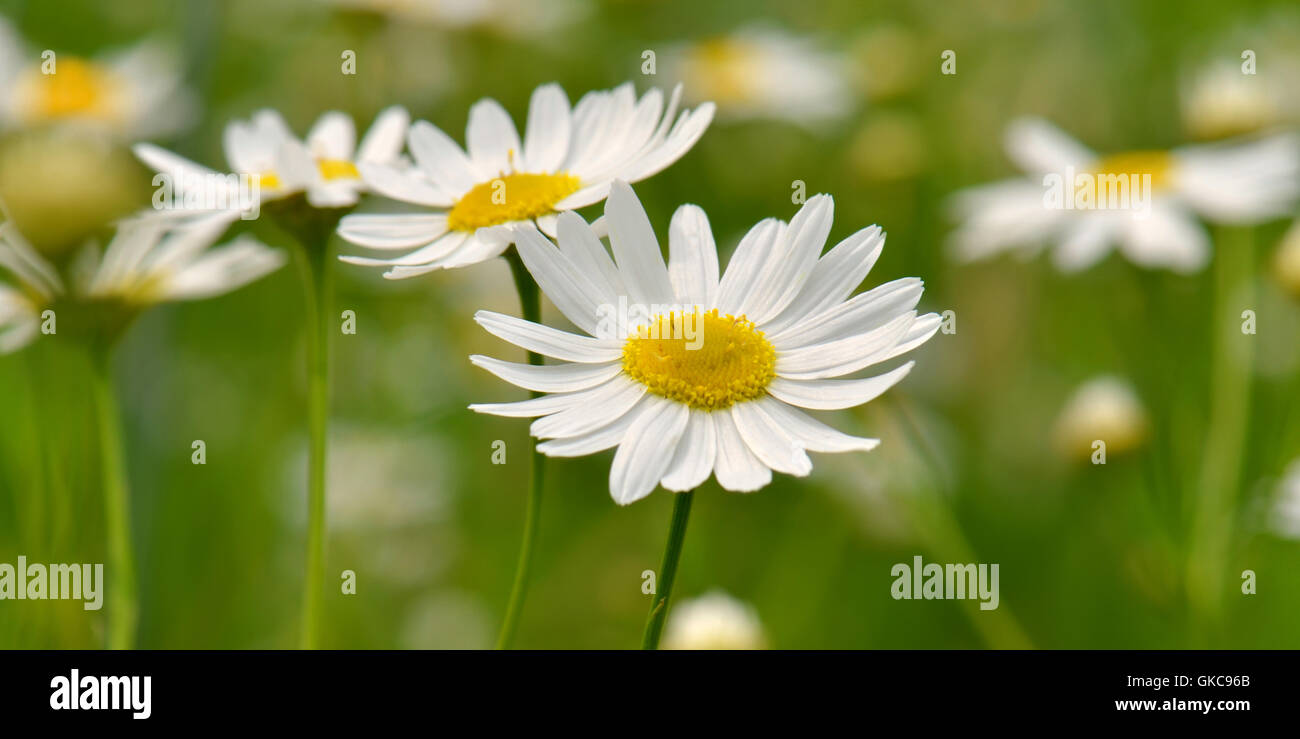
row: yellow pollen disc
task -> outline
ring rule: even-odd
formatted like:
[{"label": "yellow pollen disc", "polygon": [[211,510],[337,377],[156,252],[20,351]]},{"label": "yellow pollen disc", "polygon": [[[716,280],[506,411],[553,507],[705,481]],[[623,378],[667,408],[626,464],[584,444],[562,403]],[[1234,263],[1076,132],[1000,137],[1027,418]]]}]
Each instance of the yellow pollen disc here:
[{"label": "yellow pollen disc", "polygon": [[348,160],[328,159],[318,159],[317,164],[321,176],[327,181],[339,179],[360,179],[360,174],[354,163]]},{"label": "yellow pollen disc", "polygon": [[36,121],[68,117],[85,116],[112,121],[117,120],[119,112],[115,105],[119,83],[112,71],[83,59],[61,56],[54,60],[54,73],[47,74],[35,68],[24,81],[31,96],[32,106],[28,116]]},{"label": "yellow pollen disc", "polygon": [[268,171],[254,175],[258,182],[259,188],[270,189],[277,189],[281,187],[281,182],[277,174],[271,171]]},{"label": "yellow pollen disc", "polygon": [[1094,175],[1101,176],[1111,176],[1150,175],[1152,188],[1160,188],[1169,183],[1174,167],[1174,158],[1170,153],[1163,151],[1133,151],[1120,153],[1104,157],[1094,163],[1091,168]]},{"label": "yellow pollen disc", "polygon": [[725,409],[737,403],[762,397],[774,376],[776,354],[773,346],[745,316],[720,315],[715,308],[707,313],[665,314],[657,316],[626,340],[622,355],[623,370],[631,377],[646,386],[651,393],[683,403],[693,408],[710,411]]},{"label": "yellow pollen disc", "polygon": [[580,179],[567,173],[545,174],[514,173],[477,184],[458,200],[448,214],[448,226],[451,230],[472,231],[478,228],[534,218],[553,212],[556,204],[579,189]]}]

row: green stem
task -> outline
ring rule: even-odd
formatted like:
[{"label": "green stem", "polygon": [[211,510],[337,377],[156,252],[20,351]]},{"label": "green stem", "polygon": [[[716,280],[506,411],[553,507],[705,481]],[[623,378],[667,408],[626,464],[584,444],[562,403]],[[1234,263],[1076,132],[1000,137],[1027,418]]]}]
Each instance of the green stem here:
[{"label": "green stem", "polygon": [[107,643],[109,649],[129,649],[133,647],[138,614],[138,598],[130,530],[129,499],[121,431],[120,413],[112,380],[109,350],[96,351],[92,359],[92,390],[100,447],[100,464],[104,499],[108,562],[107,593],[108,620]]},{"label": "green stem", "polygon": [[[545,468],[545,456],[536,450],[537,440],[530,437],[531,475],[524,528],[517,564],[515,577],[505,615],[497,642],[497,649],[508,649],[513,642],[526,598],[536,546],[541,507]],[[520,301],[522,317],[528,321],[541,322],[540,290],[512,246],[505,255],[510,266]],[[531,365],[543,365],[543,356],[529,351],[528,360]],[[535,398],[539,393],[531,393]]]},{"label": "green stem", "polygon": [[330,266],[330,239],[326,236],[319,246],[303,244],[296,251],[304,282],[307,323],[307,365],[309,421],[308,506],[305,577],[300,628],[300,649],[315,649],[319,645],[322,595],[325,582],[326,497],[326,471],[330,376],[329,348],[332,323],[330,308],[332,289],[332,270]]},{"label": "green stem", "polygon": [[1191,527],[1186,577],[1187,593],[1194,617],[1195,639],[1202,644],[1208,640],[1221,618],[1227,560],[1235,519],[1234,513],[1249,418],[1251,369],[1254,356],[1254,337],[1241,333],[1241,312],[1254,308],[1250,289],[1254,262],[1252,231],[1247,228],[1220,228],[1216,246],[1214,288],[1210,326],[1213,351],[1210,372],[1211,405],[1200,480]]},{"label": "green stem", "polygon": [[686,531],[694,495],[692,491],[674,494],[674,504],[668,539],[657,583],[656,596],[652,603],[647,619],[642,642],[642,650],[657,650],[670,603],[669,603]]}]

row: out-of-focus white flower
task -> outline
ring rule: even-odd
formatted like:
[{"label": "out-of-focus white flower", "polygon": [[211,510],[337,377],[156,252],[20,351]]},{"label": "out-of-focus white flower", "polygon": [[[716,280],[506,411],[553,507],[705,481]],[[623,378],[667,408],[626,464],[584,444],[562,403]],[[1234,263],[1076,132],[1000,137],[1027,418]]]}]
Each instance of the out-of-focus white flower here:
[{"label": "out-of-focus white flower", "polygon": [[663,648],[677,650],[754,650],[766,648],[766,639],[759,618],[753,607],[732,597],[721,590],[714,590],[696,598],[684,600],[672,608],[663,641]]},{"label": "out-of-focus white flower", "polygon": [[652,89],[637,100],[630,82],[612,90],[587,93],[571,110],[566,93],[556,83],[537,87],[532,96],[523,141],[506,110],[493,99],[481,99],[470,110],[466,134],[468,153],[434,125],[419,120],[410,127],[408,144],[417,166],[409,170],[364,162],[359,169],[374,192],[434,210],[426,213],[347,215],[338,230],[347,241],[372,249],[414,249],[396,258],[340,257],[347,263],[390,267],[384,277],[398,279],[480,263],[500,255],[514,241],[512,226],[527,223],[554,237],[558,213],[604,201],[614,180],[641,181],[670,166],[694,146],[712,120],[714,106],[709,102],[676,116],[682,87],[675,88],[666,108],[662,90]]},{"label": "out-of-focus white flower", "polygon": [[1104,441],[1107,454],[1119,454],[1133,450],[1145,441],[1149,432],[1149,421],[1146,411],[1130,383],[1114,376],[1101,376],[1088,381],[1076,390],[1057,419],[1055,433],[1058,448],[1065,456],[1076,459],[1086,459],[1094,452],[1093,445],[1095,441]]},{"label": "out-of-focus white flower", "polygon": [[1300,297],[1300,219],[1288,229],[1273,257],[1273,269],[1275,277],[1281,286],[1294,296]]},{"label": "out-of-focus white flower", "polygon": [[[1198,139],[1218,139],[1263,131],[1279,125],[1286,118],[1285,101],[1289,98],[1288,90],[1274,74],[1243,74],[1240,63],[1230,60],[1222,60],[1208,65],[1192,73],[1182,86],[1182,112],[1185,126],[1189,134]],[[1271,59],[1264,69],[1272,67]]]},{"label": "out-of-focus white flower", "polygon": [[30,49],[10,23],[0,17],[0,118],[7,127],[29,126],[51,123],[75,123],[105,129],[128,141],[174,133],[193,121],[197,106],[195,97],[182,85],[180,57],[173,46],[156,40],[145,40],[133,46],[89,59],[53,50]]},{"label": "out-of-focus white flower", "polygon": [[711,100],[717,103],[720,117],[725,119],[768,118],[780,119],[803,125],[815,124],[842,117],[851,110],[855,99],[847,73],[847,65],[842,56],[820,49],[812,42],[775,29],[752,28],[668,49],[663,56],[663,72],[668,78],[680,80],[695,100]]},{"label": "out-of-focus white flower", "polygon": [[1273,530],[1283,537],[1300,540],[1300,458],[1289,465],[1279,485],[1270,520]]},{"label": "out-of-focus white flower", "polygon": [[813,469],[807,452],[835,453],[874,450],[880,440],[847,435],[813,418],[805,410],[838,410],[869,403],[908,374],[912,361],[867,379],[847,377],[905,354],[928,340],[940,328],[938,314],[917,315],[923,281],[905,277],[853,296],[883,250],[884,233],[876,226],[861,229],[821,255],[833,221],[833,200],[825,194],[810,198],[788,224],[773,217],[760,222],[743,237],[721,278],[714,238],[705,212],[693,204],[679,207],[668,230],[669,262],[666,266],[657,238],[640,201],[627,183],[615,182],[604,209],[615,260],[589,225],[573,211],[559,215],[558,248],[530,225],[517,230],[519,256],[545,294],[585,335],[570,333],[506,315],[481,311],[474,317],[487,331],[517,346],[564,361],[541,367],[474,355],[470,361],[513,385],[545,394],[527,401],[471,405],[474,411],[510,417],[536,417],[529,432],[544,441],[536,450],[550,456],[577,457],[617,447],[609,475],[609,495],[622,506],[647,497],[658,485],[677,492],[695,489],[712,475],[724,489],[748,493],[770,484],[773,471],[803,477]]},{"label": "out-of-focus white flower", "polygon": [[405,109],[395,105],[381,112],[358,146],[352,118],[340,112],[325,112],[312,127],[305,141],[296,138],[279,112],[267,109],[256,112],[249,121],[235,120],[226,126],[223,142],[227,161],[233,174],[256,178],[256,202],[243,202],[238,182],[152,144],[138,144],[133,148],[138,157],[157,172],[171,176],[176,188],[189,188],[188,183],[198,183],[220,208],[252,209],[264,202],[304,192],[308,203],[314,208],[343,208],[355,205],[365,187],[358,167],[368,164],[405,167],[400,153],[410,119]]},{"label": "out-of-focus white flower", "polygon": [[955,195],[954,206],[960,224],[950,237],[950,246],[958,259],[971,260],[1018,248],[1033,252],[1047,244],[1054,245],[1054,262],[1063,272],[1079,271],[1100,261],[1114,247],[1138,266],[1190,272],[1202,269],[1210,256],[1209,238],[1196,216],[1223,223],[1252,224],[1289,214],[1300,196],[1300,140],[1289,134],[1161,151],[1140,151],[1100,157],[1045,121],[1025,118],[1010,125],[1005,143],[1010,157],[1028,176],[968,189]]},{"label": "out-of-focus white flower", "polygon": [[584,0],[548,0],[542,3],[535,0],[323,0],[341,9],[369,12],[408,22],[423,23],[455,30],[473,28],[483,28],[508,36],[535,36],[557,31],[583,18],[590,10],[589,3]]},{"label": "out-of-focus white flower", "polygon": [[42,308],[60,301],[113,304],[130,314],[162,302],[203,299],[234,290],[280,267],[284,260],[283,254],[244,235],[221,247],[212,247],[234,218],[234,214],[217,214],[181,224],[149,215],[121,223],[104,251],[89,243],[74,261],[67,281],[23,237],[11,223],[0,225],[0,268],[16,278],[18,287],[0,289],[0,352],[17,350],[36,335]]}]

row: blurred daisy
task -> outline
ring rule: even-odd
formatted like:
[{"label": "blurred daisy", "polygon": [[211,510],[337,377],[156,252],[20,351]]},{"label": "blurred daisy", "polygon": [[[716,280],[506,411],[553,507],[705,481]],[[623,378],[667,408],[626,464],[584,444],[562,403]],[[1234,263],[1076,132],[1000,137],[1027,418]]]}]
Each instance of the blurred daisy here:
[{"label": "blurred daisy", "polygon": [[[1228,59],[1206,65],[1194,71],[1182,85],[1182,115],[1188,134],[1199,139],[1217,139],[1253,133],[1275,127],[1285,119],[1284,101],[1289,99],[1287,88],[1278,77],[1268,74],[1244,74],[1240,62]],[[1264,71],[1272,70],[1274,66],[1271,59]]]},{"label": "blurred daisy", "polygon": [[402,278],[479,263],[501,254],[514,239],[510,225],[532,223],[549,235],[555,235],[557,213],[603,201],[615,179],[633,182],[652,176],[678,160],[696,143],[712,119],[714,107],[708,102],[675,118],[682,87],[675,88],[666,108],[661,90],[651,89],[637,101],[630,82],[613,90],[587,93],[571,111],[565,92],[556,84],[543,85],[532,93],[524,139],[520,138],[506,110],[494,100],[482,99],[471,108],[466,133],[468,154],[437,127],[421,120],[411,125],[407,144],[417,166],[408,171],[390,165],[363,163],[360,168],[368,186],[381,195],[434,209],[433,213],[352,215],[343,219],[338,232],[350,242],[370,249],[413,250],[396,258],[341,257],[350,264],[390,266],[384,277]]},{"label": "blurred daisy", "polygon": [[765,648],[766,640],[758,615],[751,606],[734,598],[720,590],[714,590],[696,598],[683,601],[673,609],[664,638],[664,648],[678,650],[756,650]]},{"label": "blurred daisy", "polygon": [[[973,260],[1018,247],[1033,253],[1045,243],[1054,243],[1054,262],[1064,272],[1080,271],[1102,260],[1113,246],[1138,266],[1189,272],[1201,269],[1209,258],[1209,240],[1196,215],[1215,222],[1246,224],[1269,220],[1289,213],[1300,195],[1300,144],[1294,136],[1287,135],[1163,151],[1139,151],[1099,157],[1044,120],[1030,119],[1012,123],[1005,141],[1010,158],[1030,176],[960,191],[953,202],[961,223],[951,237],[951,247],[959,259]],[[1115,194],[1106,180],[1140,183],[1149,177],[1150,191],[1144,194],[1136,184],[1131,194],[1114,203],[1101,193]],[[1053,183],[1063,183],[1064,202],[1052,203]],[[1090,206],[1081,197],[1091,182],[1096,195]]]},{"label": "blurred daisy", "polygon": [[156,171],[170,175],[176,183],[196,182],[222,191],[214,194],[214,202],[235,203],[245,211],[264,202],[304,192],[309,205],[318,208],[343,208],[355,205],[365,187],[358,168],[366,163],[400,168],[403,163],[400,153],[409,122],[407,111],[397,105],[381,112],[358,146],[352,118],[340,112],[328,112],[321,116],[310,130],[305,141],[297,139],[279,112],[268,109],[257,111],[249,121],[237,120],[227,125],[223,140],[227,163],[234,174],[256,178],[257,202],[242,202],[236,181],[154,145],[140,143],[133,148],[137,156]]},{"label": "blurred daisy", "polygon": [[1293,539],[1300,539],[1300,459],[1292,462],[1287,469],[1279,486],[1271,517],[1273,530],[1281,536]]},{"label": "blurred daisy", "polygon": [[1094,452],[1093,445],[1096,441],[1103,441],[1107,454],[1121,454],[1137,448],[1146,440],[1149,432],[1149,422],[1146,411],[1130,383],[1114,376],[1101,376],[1088,381],[1078,388],[1071,397],[1057,419],[1055,433],[1058,447],[1065,456],[1076,459],[1086,459]]},{"label": "blurred daisy", "polygon": [[150,215],[121,223],[104,251],[91,243],[73,260],[67,280],[29,244],[11,223],[0,225],[0,269],[16,278],[17,288],[0,286],[0,353],[19,349],[37,335],[43,309],[69,300],[101,306],[90,317],[118,329],[136,313],[156,303],[202,299],[232,291],[277,269],[283,263],[284,255],[244,235],[223,246],[213,247],[234,216],[220,214],[182,223],[169,222]]},{"label": "blurred daisy", "polygon": [[171,46],[151,39],[92,59],[54,51],[28,48],[11,24],[0,17],[0,118],[7,127],[24,127],[50,123],[79,123],[109,130],[121,138],[131,140],[174,133],[189,124],[196,115],[195,97],[182,86],[182,60]]},{"label": "blurred daisy", "polygon": [[377,14],[406,22],[423,23],[451,29],[484,28],[509,36],[531,35],[535,39],[538,34],[557,31],[582,18],[589,10],[589,3],[584,0],[550,0],[540,3],[530,0],[323,0],[342,9]]},{"label": "blurred daisy", "polygon": [[1284,236],[1273,258],[1273,271],[1278,283],[1293,296],[1300,297],[1300,221],[1296,221],[1288,230]]},{"label": "blurred daisy", "polygon": [[713,474],[725,490],[754,491],[770,483],[772,470],[803,477],[813,468],[805,451],[838,452],[873,449],[879,440],[847,436],[800,411],[853,408],[876,397],[909,373],[912,363],[867,379],[835,379],[899,356],[926,341],[940,326],[937,314],[917,315],[922,282],[908,277],[849,298],[879,256],[885,236],[877,226],[857,231],[820,258],[832,222],[833,202],[827,195],[812,197],[788,224],[773,218],[758,223],[742,240],[721,280],[714,240],[705,213],[693,204],[680,207],[670,223],[667,267],[644,209],[627,183],[615,182],[605,208],[614,259],[582,217],[567,211],[558,218],[558,248],[529,225],[517,228],[519,255],[541,288],[562,313],[589,336],[576,335],[501,314],[480,311],[475,318],[489,332],[516,345],[565,362],[547,366],[519,364],[476,355],[470,361],[510,383],[545,395],[521,402],[473,405],[472,410],[503,416],[536,417],[530,433],[545,440],[537,450],[551,456],[582,456],[617,447],[610,475],[610,494],[621,505],[648,496],[659,483],[671,491],[691,491]]},{"label": "blurred daisy", "polygon": [[665,53],[664,68],[668,78],[681,80],[694,96],[717,102],[720,116],[727,119],[776,118],[803,125],[839,118],[848,113],[855,97],[850,90],[847,65],[842,57],[822,50],[808,40],[773,29],[751,28],[672,49]]}]

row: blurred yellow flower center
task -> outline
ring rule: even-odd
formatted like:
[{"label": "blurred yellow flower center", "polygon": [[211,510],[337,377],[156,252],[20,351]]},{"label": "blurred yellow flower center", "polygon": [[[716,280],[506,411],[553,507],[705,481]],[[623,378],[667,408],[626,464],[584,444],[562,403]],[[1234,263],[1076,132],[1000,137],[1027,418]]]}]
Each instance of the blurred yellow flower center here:
[{"label": "blurred yellow flower center", "polygon": [[254,175],[258,183],[259,188],[272,189],[276,189],[280,188],[282,184],[280,179],[276,173],[271,171],[267,171]]},{"label": "blurred yellow flower center", "polygon": [[1101,158],[1092,165],[1092,173],[1097,176],[1111,176],[1150,175],[1152,188],[1161,188],[1170,182],[1174,166],[1174,157],[1167,151],[1132,151],[1119,153]]},{"label": "blurred yellow flower center", "polygon": [[580,181],[578,177],[565,173],[545,174],[514,173],[501,176],[475,185],[458,200],[448,213],[448,226],[451,230],[472,231],[479,228],[534,218],[553,212],[556,204],[579,189]]},{"label": "blurred yellow flower center", "polygon": [[332,159],[318,159],[317,163],[318,169],[323,179],[329,181],[340,179],[360,179],[360,174],[354,163],[348,160]]},{"label": "blurred yellow flower center", "polygon": [[743,101],[752,96],[754,75],[758,74],[756,61],[760,53],[751,43],[725,38],[718,38],[700,42],[687,57],[692,86],[705,98],[723,101]]},{"label": "blurred yellow flower center", "polygon": [[715,309],[706,313],[664,314],[657,316],[626,340],[622,356],[623,370],[634,379],[646,386],[651,393],[703,410],[721,410],[740,402],[761,398],[774,376],[776,353],[772,345],[755,325],[743,316],[721,315]]},{"label": "blurred yellow flower center", "polygon": [[73,57],[59,57],[52,60],[54,72],[47,74],[41,69],[33,70],[25,81],[31,92],[32,107],[27,114],[30,119],[40,120],[85,116],[114,121],[119,113],[115,106],[117,89],[121,84],[112,71],[88,61]]}]

